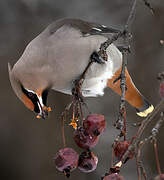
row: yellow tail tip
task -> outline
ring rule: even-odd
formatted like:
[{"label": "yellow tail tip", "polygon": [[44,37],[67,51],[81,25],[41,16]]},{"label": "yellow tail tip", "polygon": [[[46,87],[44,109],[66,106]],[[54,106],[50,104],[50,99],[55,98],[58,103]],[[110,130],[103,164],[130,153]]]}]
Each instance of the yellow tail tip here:
[{"label": "yellow tail tip", "polygon": [[141,112],[137,112],[137,115],[141,117],[145,117],[149,114],[154,110],[154,106],[152,104],[149,108]]}]

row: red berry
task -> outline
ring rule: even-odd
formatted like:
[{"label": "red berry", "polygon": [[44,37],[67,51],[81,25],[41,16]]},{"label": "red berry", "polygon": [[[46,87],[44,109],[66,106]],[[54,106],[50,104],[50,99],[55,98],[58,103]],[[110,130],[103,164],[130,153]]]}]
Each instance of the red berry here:
[{"label": "red berry", "polygon": [[55,160],[56,168],[60,171],[65,173],[68,178],[70,175],[70,171],[75,170],[73,169],[77,168],[78,164],[78,161],[79,157],[76,151],[75,151],[71,148],[63,148],[65,149],[60,149],[58,153],[57,153],[55,158],[54,158]]},{"label": "red berry", "polygon": [[104,132],[106,126],[106,122],[103,115],[99,114],[90,114],[90,116],[89,114],[85,120],[84,119],[83,126],[87,133],[92,135],[97,136]]},{"label": "red berry", "polygon": [[78,168],[83,172],[88,173],[94,171],[96,169],[98,161],[98,159],[96,155],[93,154],[95,153],[88,151],[84,152],[83,151],[79,157],[79,161]]},{"label": "red berry", "polygon": [[124,180],[124,178],[117,173],[113,173],[113,174],[108,175],[103,178],[103,180]]},{"label": "red berry", "polygon": [[[121,141],[119,142],[118,142],[114,148],[114,150],[115,156],[119,159],[117,160],[121,160],[122,157],[127,150],[130,144],[130,142],[128,141]],[[128,158],[128,159],[132,159],[134,154],[133,153],[129,153]]]},{"label": "red berry", "polygon": [[156,176],[154,180],[164,180],[164,174],[162,174],[157,176]]},{"label": "red berry", "polygon": [[90,135],[87,133],[86,132],[84,128],[81,127],[79,128],[76,130],[75,129],[74,135],[74,139],[77,145],[81,148],[85,149],[89,149],[95,146],[98,142],[99,138],[98,136],[94,136]]},{"label": "red berry", "polygon": [[160,85],[160,91],[159,89],[160,97],[163,98],[164,98],[164,81],[162,81]]}]

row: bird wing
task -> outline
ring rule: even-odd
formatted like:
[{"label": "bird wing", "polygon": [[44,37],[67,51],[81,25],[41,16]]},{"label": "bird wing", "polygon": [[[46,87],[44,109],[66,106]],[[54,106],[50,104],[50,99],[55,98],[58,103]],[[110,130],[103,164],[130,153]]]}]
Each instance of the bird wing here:
[{"label": "bird wing", "polygon": [[84,21],[79,19],[74,19],[64,18],[66,19],[61,19],[50,25],[52,26],[49,27],[50,31],[51,34],[55,32],[61,27],[64,25],[66,25],[74,28],[78,30],[82,33],[82,35],[86,36],[91,35],[99,35],[108,34],[117,33],[121,31],[112,27],[107,27],[107,26],[96,23]]}]

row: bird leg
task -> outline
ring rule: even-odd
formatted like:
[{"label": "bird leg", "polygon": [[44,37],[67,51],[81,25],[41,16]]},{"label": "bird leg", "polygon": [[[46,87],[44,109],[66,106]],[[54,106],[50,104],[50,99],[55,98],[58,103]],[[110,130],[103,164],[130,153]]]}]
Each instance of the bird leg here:
[{"label": "bird leg", "polygon": [[72,89],[72,94],[75,98],[77,100],[81,102],[83,102],[83,98],[82,94],[81,89],[87,73],[89,68],[90,68],[91,64],[92,66],[93,61],[90,61],[84,71],[80,76],[80,77],[73,82],[74,83],[74,87]]},{"label": "bird leg", "polygon": [[75,114],[79,114],[80,115],[80,119],[83,120],[82,104],[83,105],[84,105],[88,108],[85,102],[84,102],[82,93],[81,89],[87,73],[89,68],[90,68],[91,65],[95,62],[100,64],[104,63],[104,60],[100,59],[100,57],[97,52],[96,52],[92,53],[92,54],[90,58],[90,60],[87,66],[84,71],[80,76],[80,77],[73,82],[72,94],[73,98],[72,103],[73,103],[73,107],[78,106],[81,108],[73,108],[73,115],[72,122],[69,124],[72,125],[75,129],[77,128],[76,119],[78,119],[78,117],[75,117]]},{"label": "bird leg", "polygon": [[107,61],[107,55],[105,54],[103,54],[103,58],[101,57],[102,55],[101,56],[97,53],[99,52],[94,51],[96,52],[93,52],[90,58],[92,62],[95,62],[100,64],[104,64],[105,62],[103,61]]}]

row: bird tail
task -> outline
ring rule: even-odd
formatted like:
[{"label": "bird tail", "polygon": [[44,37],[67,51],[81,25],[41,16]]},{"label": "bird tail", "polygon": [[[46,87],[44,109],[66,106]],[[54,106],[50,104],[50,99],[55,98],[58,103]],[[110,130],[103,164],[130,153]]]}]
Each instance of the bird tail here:
[{"label": "bird tail", "polygon": [[[128,103],[134,107],[135,107],[137,114],[138,115],[142,117],[146,117],[147,115],[153,111],[154,107],[148,101],[138,90],[135,86],[129,74],[127,69],[125,70],[126,80],[126,86],[127,88],[125,98]],[[110,79],[108,79],[107,84],[108,88],[109,87],[118,94],[121,95],[120,82],[119,80],[115,82],[113,81],[116,79],[120,76],[121,68],[114,74],[114,76]]]}]

